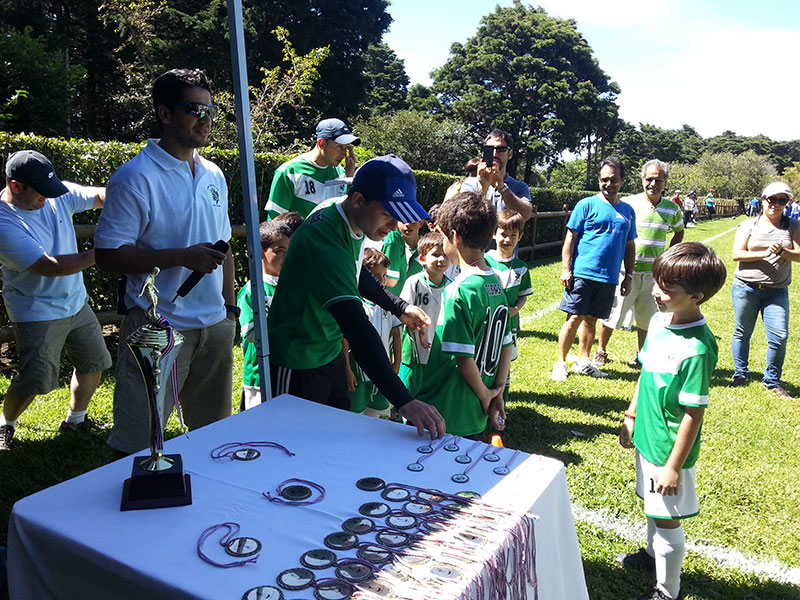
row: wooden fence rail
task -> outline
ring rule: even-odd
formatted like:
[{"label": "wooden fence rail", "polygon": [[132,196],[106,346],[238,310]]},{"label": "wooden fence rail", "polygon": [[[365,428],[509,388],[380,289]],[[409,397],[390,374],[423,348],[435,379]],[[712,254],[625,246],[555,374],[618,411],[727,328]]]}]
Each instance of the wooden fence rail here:
[{"label": "wooden fence rail", "polygon": [[[568,220],[571,213],[567,205],[563,205],[561,211],[538,212],[538,207],[534,205],[532,215],[526,226],[531,234],[524,237],[525,242],[531,242],[527,245],[519,247],[519,256],[525,260],[533,260],[535,252],[554,248],[558,248],[562,246]],[[552,239],[537,243],[537,237],[540,222],[549,219],[561,219],[560,236],[556,239]],[[730,200],[717,200],[716,206],[717,212],[717,217],[735,216],[741,213],[741,207],[738,202]],[[95,225],[75,224],[76,237],[80,240],[92,239],[95,231]],[[98,319],[102,325],[117,324],[121,321],[122,317],[113,311],[97,312]],[[0,327],[0,343],[13,341],[13,334],[10,326]],[[244,225],[232,225],[232,237],[244,238],[246,234]],[[708,218],[706,206],[704,204],[698,207],[697,217],[701,219]]]}]

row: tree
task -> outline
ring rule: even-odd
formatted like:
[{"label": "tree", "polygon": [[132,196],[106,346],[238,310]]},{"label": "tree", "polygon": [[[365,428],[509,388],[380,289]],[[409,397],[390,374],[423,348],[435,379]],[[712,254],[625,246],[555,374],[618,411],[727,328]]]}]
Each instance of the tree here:
[{"label": "tree", "polygon": [[569,190],[592,189],[586,186],[586,181],[587,161],[584,159],[576,159],[555,166],[551,168],[548,177],[548,187],[555,189]]},{"label": "tree", "polygon": [[463,173],[464,163],[478,153],[478,143],[472,135],[468,126],[455,120],[447,118],[438,118],[415,111],[403,110],[392,115],[376,116],[355,125],[365,147],[373,148],[378,155],[393,153],[404,159],[412,168],[417,169],[459,174]]},{"label": "tree", "polygon": [[[288,139],[298,134],[285,122],[284,111],[288,106],[298,107],[303,105],[312,92],[314,84],[319,77],[318,67],[330,54],[329,47],[317,48],[305,55],[299,56],[289,40],[288,30],[279,26],[273,33],[284,45],[284,61],[288,67],[284,70],[277,66],[272,69],[262,68],[262,78],[259,86],[250,86],[250,111],[253,134],[253,149],[258,152],[274,151],[279,139]],[[213,133],[216,144],[229,148],[235,148],[237,143],[237,133],[232,120],[221,118]],[[235,108],[234,95],[226,90],[217,94],[216,101],[227,115],[233,116]]]},{"label": "tree", "polygon": [[765,157],[749,150],[738,155],[729,152],[719,153],[706,152],[695,165],[676,163],[671,165],[669,181],[669,188],[684,190],[695,189],[701,197],[708,189],[714,189],[716,196],[724,198],[751,198],[759,195],[765,185],[776,177],[777,172],[773,164]]},{"label": "tree", "polygon": [[367,79],[366,93],[363,112],[365,116],[373,116],[390,114],[408,107],[407,99],[409,79],[405,69],[404,61],[398,58],[395,52],[385,43],[370,45],[365,56],[365,75]]},{"label": "tree", "polygon": [[592,50],[577,30],[575,21],[549,17],[543,9],[523,6],[519,0],[511,8],[496,7],[495,12],[483,17],[477,33],[464,44],[452,44],[450,58],[444,66],[434,71],[433,91],[438,93],[447,113],[471,125],[477,134],[482,136],[495,126],[510,132],[515,137],[515,159],[526,159],[526,171],[557,156],[564,150],[577,150],[590,127],[593,113],[614,102],[617,88],[613,86],[592,55]]},{"label": "tree", "polygon": [[[796,162],[783,170],[780,179],[788,185],[796,199],[800,198],[800,162]],[[760,197],[760,193],[755,195]]]},{"label": "tree", "polygon": [[407,101],[409,109],[430,114],[441,114],[442,107],[437,97],[429,87],[421,84],[416,84],[410,87],[407,94]]},{"label": "tree", "polygon": [[66,65],[62,56],[47,49],[44,39],[33,35],[29,26],[21,33],[9,29],[0,33],[0,96],[5,104],[3,108],[2,128],[16,132],[35,132],[51,136],[62,136],[68,134],[70,115],[70,100],[74,95],[74,84],[83,76],[83,70],[75,66],[70,67]]}]

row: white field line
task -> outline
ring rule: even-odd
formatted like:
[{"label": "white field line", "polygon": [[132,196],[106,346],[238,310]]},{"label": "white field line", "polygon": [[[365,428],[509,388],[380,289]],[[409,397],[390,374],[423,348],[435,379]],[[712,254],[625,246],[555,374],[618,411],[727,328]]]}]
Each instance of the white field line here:
[{"label": "white field line", "polygon": [[[528,315],[522,318],[520,324],[521,327],[557,309],[560,303],[561,302],[556,302],[543,308],[530,315]],[[702,243],[707,244],[737,229],[738,225],[724,232],[702,241]]]},{"label": "white field line", "polygon": [[[787,566],[774,558],[766,558],[743,554],[735,549],[686,540],[686,549],[696,553],[704,558],[717,563],[724,568],[732,569],[782,583],[800,586],[800,568]],[[575,519],[614,533],[625,540],[633,542],[644,542],[646,535],[646,527],[644,523],[638,523],[617,517],[610,511],[602,509],[598,510],[586,509],[573,503],[572,508]]]}]

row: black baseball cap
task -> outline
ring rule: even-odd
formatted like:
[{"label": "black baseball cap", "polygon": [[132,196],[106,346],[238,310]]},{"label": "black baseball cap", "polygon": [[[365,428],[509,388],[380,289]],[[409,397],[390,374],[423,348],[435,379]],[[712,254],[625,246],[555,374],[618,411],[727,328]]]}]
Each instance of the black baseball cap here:
[{"label": "black baseball cap", "polygon": [[6,163],[6,176],[8,180],[14,180],[32,187],[36,192],[48,198],[55,198],[68,193],[68,189],[55,174],[55,170],[52,164],[45,156],[38,152],[30,150],[21,150],[10,155]]}]

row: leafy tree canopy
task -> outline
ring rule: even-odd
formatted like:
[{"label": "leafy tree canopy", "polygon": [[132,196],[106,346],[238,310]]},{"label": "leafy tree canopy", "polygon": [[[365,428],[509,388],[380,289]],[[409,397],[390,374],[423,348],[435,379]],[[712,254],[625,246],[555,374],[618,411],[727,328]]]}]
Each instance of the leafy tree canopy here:
[{"label": "leafy tree canopy", "polygon": [[401,110],[392,115],[377,116],[356,124],[355,128],[360,136],[364,145],[375,150],[377,155],[394,154],[404,159],[413,169],[463,174],[466,161],[479,155],[479,141],[474,138],[468,126],[456,120],[447,118],[438,118],[415,111]]},{"label": "leafy tree canopy", "polygon": [[600,68],[587,43],[577,30],[575,21],[549,17],[542,8],[527,7],[516,1],[512,7],[500,8],[483,18],[477,33],[465,43],[451,46],[451,57],[444,66],[434,71],[433,91],[437,93],[448,114],[470,124],[478,135],[485,135],[493,126],[503,129],[515,136],[516,157],[526,157],[529,165],[540,164],[559,155],[564,150],[578,148],[583,137],[592,126],[592,114],[613,104],[618,89]]},{"label": "leafy tree canopy", "polygon": [[410,80],[405,70],[404,61],[398,58],[395,52],[385,43],[370,45],[365,56],[365,75],[367,79],[366,95],[364,101],[364,112],[367,116],[386,115],[402,109],[408,108],[407,94]]}]

